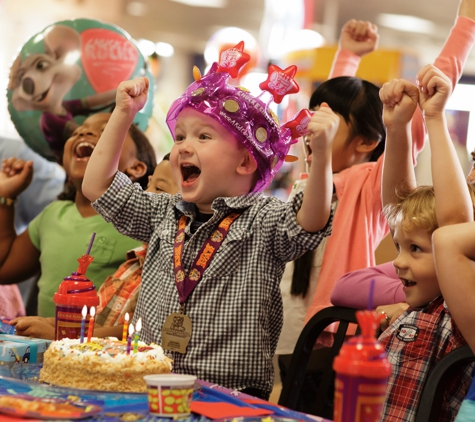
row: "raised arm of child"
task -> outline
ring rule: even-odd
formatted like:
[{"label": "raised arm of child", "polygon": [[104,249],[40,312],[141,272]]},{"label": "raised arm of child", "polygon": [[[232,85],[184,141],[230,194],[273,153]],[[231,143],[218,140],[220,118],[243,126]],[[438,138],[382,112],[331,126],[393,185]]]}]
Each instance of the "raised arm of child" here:
[{"label": "raised arm of child", "polygon": [[328,222],[331,210],[332,184],[332,169],[331,162],[332,142],[338,129],[340,120],[337,114],[334,113],[326,103],[322,103],[321,107],[312,116],[308,126],[308,136],[307,140],[313,153],[312,165],[309,170],[309,175],[305,189],[302,205],[297,215],[297,220],[301,227],[308,232],[314,233],[324,228]]},{"label": "raised arm of child", "polygon": [[341,76],[355,76],[362,57],[376,50],[379,42],[379,36],[377,26],[368,21],[364,21],[351,19],[342,27],[338,45],[338,49],[335,55],[330,72],[330,78]]},{"label": "raised arm of child", "polygon": [[[450,78],[454,88],[462,73],[464,66],[475,40],[475,0],[460,0],[455,22],[438,57],[434,60],[434,65],[438,68]],[[340,38],[339,48],[335,55],[329,78],[334,78],[340,76],[355,76],[357,70],[360,63],[361,58],[358,54],[358,48],[352,47],[352,44],[344,42],[352,32],[347,29],[351,27],[350,21],[343,27]],[[415,159],[424,146],[425,134],[425,130],[422,115],[419,109],[416,109],[411,128],[413,141],[413,161],[415,166]],[[369,41],[365,42],[358,41],[361,44],[369,44]],[[377,49],[377,39],[373,47]],[[358,40],[352,40],[357,46]],[[368,25],[368,31],[372,30]],[[374,31],[378,30],[374,27]],[[368,39],[372,38],[368,35]]]},{"label": "raised arm of child", "polygon": [[380,97],[383,104],[383,118],[387,133],[382,182],[382,198],[383,206],[388,204],[397,202],[396,189],[401,183],[405,183],[409,189],[416,187],[416,182],[412,159],[411,120],[418,103],[419,94],[416,86],[403,79],[395,79],[384,84],[380,91]]},{"label": "raised arm of child", "polygon": [[[7,202],[0,205],[0,284],[11,284],[20,282],[36,274],[40,269],[39,259],[40,253],[33,245],[31,241],[27,229],[19,235],[16,234],[14,223],[14,202]],[[2,167],[0,170],[0,197],[5,198],[9,201],[13,200],[30,185],[33,175],[33,162],[20,160],[13,157],[2,161]]]},{"label": "raised arm of child", "polygon": [[146,77],[141,77],[131,80],[125,81],[120,84],[117,90],[116,99],[116,106],[89,160],[85,173],[83,184],[83,194],[92,202],[99,198],[107,189],[110,185],[118,169],[118,165],[121,154],[122,147],[130,127],[136,114],[144,105],[147,99],[148,94],[149,82]]},{"label": "raised arm of child", "polygon": [[443,227],[436,230],[433,235],[434,259],[440,288],[451,314],[462,334],[472,350],[475,351],[475,276],[475,223],[471,222]]},{"label": "raised arm of child", "polygon": [[463,171],[449,133],[445,116],[445,106],[452,90],[451,81],[444,73],[432,65],[426,65],[418,74],[419,85],[420,89],[419,100],[420,107],[423,111],[431,148],[431,163],[432,177],[435,195],[436,213],[439,227],[447,225],[473,221],[473,206]]}]

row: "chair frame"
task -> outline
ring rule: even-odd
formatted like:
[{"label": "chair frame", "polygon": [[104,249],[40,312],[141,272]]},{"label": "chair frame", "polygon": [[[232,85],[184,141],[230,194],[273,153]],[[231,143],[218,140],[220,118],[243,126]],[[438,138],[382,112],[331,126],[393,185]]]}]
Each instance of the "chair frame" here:
[{"label": "chair frame", "polygon": [[[339,351],[345,340],[348,327],[350,323],[358,324],[356,317],[356,313],[357,309],[333,306],[323,309],[313,316],[305,326],[299,337],[294,350],[289,367],[288,373],[283,381],[283,385],[278,404],[292,409],[296,408],[308,363],[315,344],[318,337],[324,330],[329,325],[335,322],[339,322],[338,330],[335,334],[330,357],[326,363],[324,372],[318,388],[317,397],[325,397],[335,375],[332,365],[334,358],[338,355]],[[315,407],[315,412],[318,416],[322,414],[325,404],[324,400],[317,400]]]},{"label": "chair frame", "polygon": [[452,351],[442,358],[431,371],[424,385],[415,418],[415,422],[430,422],[438,420],[438,416],[442,406],[442,400],[445,386],[455,371],[459,370],[470,363],[475,361],[475,356],[468,345],[464,345]]}]

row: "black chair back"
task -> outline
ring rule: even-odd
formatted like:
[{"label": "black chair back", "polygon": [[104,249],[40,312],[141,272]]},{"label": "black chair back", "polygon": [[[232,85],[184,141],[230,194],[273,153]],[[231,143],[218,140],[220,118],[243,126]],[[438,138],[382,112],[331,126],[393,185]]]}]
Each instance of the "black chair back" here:
[{"label": "black chair back", "polygon": [[325,405],[325,399],[328,394],[333,394],[333,391],[329,393],[329,389],[333,389],[335,374],[332,367],[333,359],[338,355],[339,351],[345,340],[349,324],[353,323],[357,324],[356,313],[356,309],[341,307],[330,307],[323,309],[313,316],[305,326],[299,337],[292,356],[288,371],[283,382],[278,404],[291,409],[296,409],[297,403],[301,390],[307,367],[311,353],[318,337],[322,333],[326,327],[335,322],[340,322],[335,336],[330,355],[324,365],[324,371],[318,389],[314,411],[316,415],[322,416]]},{"label": "black chair back", "polygon": [[433,369],[428,376],[424,386],[416,415],[415,422],[432,422],[438,420],[438,416],[441,410],[443,401],[443,395],[448,382],[452,377],[472,362],[475,362],[475,356],[467,344],[456,349],[449,353],[440,360]]}]

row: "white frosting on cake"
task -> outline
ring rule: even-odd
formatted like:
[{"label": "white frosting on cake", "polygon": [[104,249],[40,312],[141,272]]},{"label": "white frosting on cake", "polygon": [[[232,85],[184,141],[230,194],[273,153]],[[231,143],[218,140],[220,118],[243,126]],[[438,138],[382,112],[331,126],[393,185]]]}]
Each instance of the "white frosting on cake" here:
[{"label": "white frosting on cake", "polygon": [[146,392],[146,385],[143,379],[143,375],[162,373],[170,373],[172,368],[172,361],[164,353],[162,347],[156,344],[147,345],[139,340],[136,354],[133,350],[133,341],[128,355],[127,352],[127,344],[115,338],[94,338],[89,342],[80,343],[80,339],[64,339],[52,342],[45,353],[43,367],[40,372],[40,380],[51,384],[69,387],[115,391],[123,391]]},{"label": "white frosting on cake", "polygon": [[141,341],[138,341],[138,351],[134,354],[133,347],[133,341],[129,356],[126,353],[127,347],[126,343],[122,342],[115,337],[103,338],[92,337],[90,342],[85,342],[81,344],[79,339],[71,339],[67,338],[57,341],[51,342],[50,349],[58,352],[62,352],[64,357],[68,356],[71,357],[73,356],[78,359],[86,359],[94,356],[98,359],[110,362],[115,361],[117,362],[124,359],[133,359],[139,362],[144,362],[148,360],[153,359],[162,361],[165,360],[165,355],[162,347],[153,343],[149,345]]}]

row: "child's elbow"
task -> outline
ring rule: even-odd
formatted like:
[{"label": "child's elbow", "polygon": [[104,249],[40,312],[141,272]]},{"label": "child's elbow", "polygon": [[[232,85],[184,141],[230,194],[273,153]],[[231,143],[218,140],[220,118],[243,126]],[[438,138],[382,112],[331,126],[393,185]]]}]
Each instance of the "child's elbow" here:
[{"label": "child's elbow", "polygon": [[84,196],[92,202],[93,202],[98,199],[101,195],[102,194],[99,194],[97,189],[94,185],[93,183],[88,183],[87,181],[83,181],[82,186],[82,192]]}]

